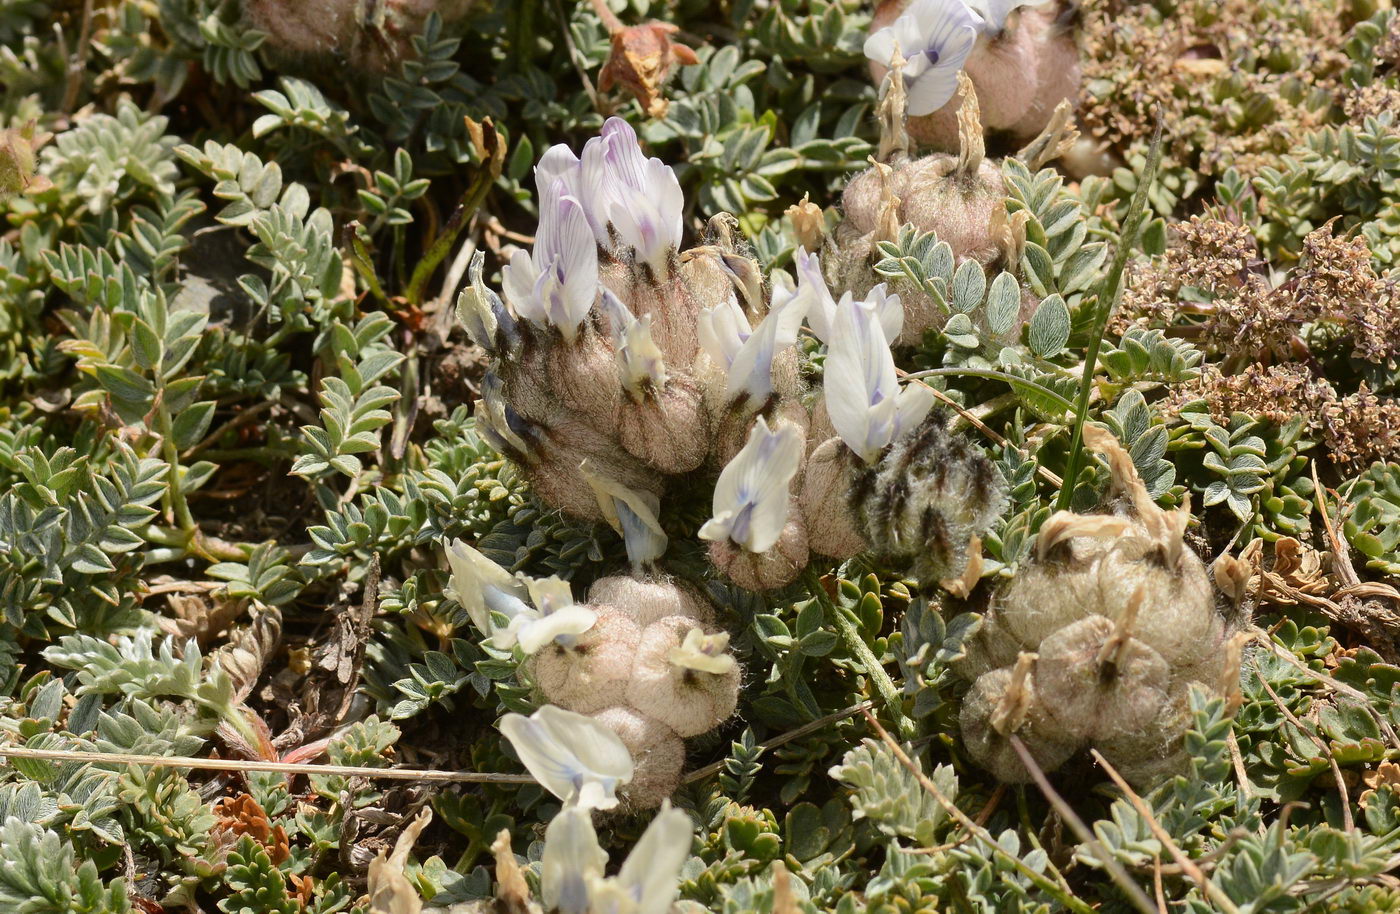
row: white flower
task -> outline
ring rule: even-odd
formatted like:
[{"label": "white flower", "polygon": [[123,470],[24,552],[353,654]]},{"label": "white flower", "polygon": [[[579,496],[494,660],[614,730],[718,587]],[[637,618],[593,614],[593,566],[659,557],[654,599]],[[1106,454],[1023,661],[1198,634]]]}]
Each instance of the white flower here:
[{"label": "white flower", "polygon": [[[799,247],[796,253],[796,263],[799,283],[797,294],[805,298],[806,318],[814,334],[824,343],[830,343],[832,326],[838,306],[824,279],[818,255],[808,253]],[[882,283],[872,288],[866,297],[866,301],[873,303],[887,340],[896,340],[902,330],[904,315],[903,307],[899,296],[888,292],[886,284]],[[843,301],[852,296],[846,292]]]},{"label": "white flower", "polygon": [[745,341],[752,335],[752,329],[735,295],[732,291],[724,302],[714,307],[702,310],[697,320],[697,331],[701,346],[715,364],[727,372]]},{"label": "white flower", "polygon": [[780,288],[775,292],[770,310],[756,329],[752,329],[732,291],[724,304],[702,311],[698,321],[698,333],[701,345],[715,363],[727,369],[726,389],[731,399],[746,395],[751,403],[762,404],[772,393],[772,363],[777,354],[795,343],[808,303],[805,297]]},{"label": "white flower", "polygon": [[528,597],[528,588],[507,571],[461,540],[456,538],[448,546],[446,552],[451,572],[446,594],[461,605],[479,631],[489,636],[492,632],[491,612],[500,612],[509,618],[525,608],[524,600]]},{"label": "white flower", "polygon": [[931,390],[920,384],[909,385],[900,391],[893,358],[876,310],[877,303],[849,300],[844,297],[837,310],[833,337],[825,364],[824,391],[828,413],[839,436],[867,464],[874,462],[887,445],[905,430],[920,423],[932,407],[934,396]]},{"label": "white flower", "polygon": [[985,31],[989,34],[997,34],[1003,30],[1007,20],[1013,11],[1024,6],[1040,6],[1049,0],[965,0],[968,6],[985,20]]},{"label": "white flower", "polygon": [[790,505],[789,484],[799,467],[803,454],[803,436],[795,426],[783,425],[775,432],[770,430],[763,417],[759,417],[751,430],[746,444],[723,469],[716,484],[713,499],[713,516],[702,527],[698,535],[703,539],[714,541],[731,540],[753,553],[765,553],[776,544],[787,519]]},{"label": "white flower", "polygon": [[502,272],[506,297],[518,315],[541,327],[557,326],[567,340],[572,340],[595,302],[599,285],[596,242],[581,201],[567,179],[556,174],[559,156],[552,148],[542,160],[536,171],[540,202],[540,219],[534,247],[530,255],[518,249]]},{"label": "white flower", "polygon": [[686,813],[673,809],[667,800],[628,856],[616,877],[603,877],[607,856],[599,846],[589,813],[575,807],[563,808],[546,829],[545,846],[541,860],[541,895],[546,909],[564,914],[666,914],[676,898],[681,867],[689,856],[695,827]]},{"label": "white flower", "polygon": [[961,0],[915,0],[895,22],[871,35],[863,45],[866,57],[881,65],[890,65],[897,51],[908,60],[903,71],[908,93],[907,111],[910,116],[928,115],[943,107],[953,96],[957,87],[957,76],[971,52],[984,25],[983,20]]},{"label": "white flower", "polygon": [[636,491],[598,472],[585,460],[580,464],[579,471],[595,494],[604,517],[612,528],[622,536],[630,562],[637,569],[658,559],[666,550],[669,540],[659,522],[659,497],[651,493]]},{"label": "white flower", "polygon": [[551,821],[546,830],[544,849],[541,858],[540,888],[545,909],[563,914],[589,914],[592,906],[590,896],[592,885],[603,878],[608,856],[600,847],[591,821],[591,812],[577,807],[564,807]]},{"label": "white flower", "polygon": [[[518,644],[528,656],[554,640],[567,645],[578,635],[590,630],[598,618],[593,610],[574,603],[567,583],[554,576],[539,581],[519,574],[514,576],[460,540],[454,540],[446,550],[452,573],[447,593],[465,609],[478,629],[488,636],[492,646],[506,651]],[[493,612],[504,615],[508,621],[504,627],[495,625],[490,617]],[[534,606],[525,603],[527,596]]]},{"label": "white flower", "polygon": [[618,787],[629,782],[633,776],[633,760],[625,745],[611,729],[590,717],[546,704],[528,717],[511,712],[501,719],[499,726],[514,748],[522,763],[537,782],[563,801],[585,810],[615,808],[619,802],[616,793]]},{"label": "white flower", "polygon": [[505,630],[496,632],[492,644],[505,650],[517,643],[525,654],[532,655],[552,641],[567,646],[571,645],[576,637],[592,628],[597,618],[596,612],[586,606],[574,604],[568,583],[554,576],[542,579],[535,579],[517,575],[526,585],[535,607],[515,615]]},{"label": "white flower", "polygon": [[668,656],[669,662],[673,665],[685,669],[721,675],[729,673],[736,665],[735,657],[727,653],[730,637],[728,632],[721,632],[708,636],[698,627],[691,627],[680,645],[671,649]]},{"label": "white flower", "polygon": [[663,270],[672,250],[678,248],[682,237],[684,199],[679,183],[672,169],[656,158],[645,158],[633,129],[620,118],[612,117],[605,122],[600,136],[589,140],[585,145],[580,165],[579,191],[599,244],[610,249],[614,242],[608,227],[614,229],[621,244],[634,250],[638,259],[648,263],[659,272]]}]

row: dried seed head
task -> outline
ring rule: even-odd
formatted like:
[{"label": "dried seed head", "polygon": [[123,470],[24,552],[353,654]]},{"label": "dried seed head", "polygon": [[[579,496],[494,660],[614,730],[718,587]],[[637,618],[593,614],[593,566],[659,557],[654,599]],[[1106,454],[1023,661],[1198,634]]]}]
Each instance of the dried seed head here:
[{"label": "dried seed head", "polygon": [[944,415],[935,411],[919,426],[900,436],[878,462],[861,473],[851,491],[851,506],[858,519],[860,532],[876,554],[907,566],[919,581],[930,583],[959,574],[967,564],[969,539],[985,532],[1005,508],[1005,483],[995,466],[974,445],[948,431]]},{"label": "dried seed head", "polygon": [[557,642],[552,642],[533,656],[533,673],[536,683],[549,702],[571,711],[590,713],[623,703],[642,631],[629,616],[617,609],[600,609],[593,627],[566,646]]},{"label": "dried seed head", "polygon": [[1036,688],[1051,716],[1063,726],[1066,733],[1080,739],[1092,739],[1126,730],[1140,730],[1163,709],[1171,679],[1171,669],[1158,653],[1103,616],[1090,616],[1059,629],[1042,643],[1035,672]]},{"label": "dried seed head", "polygon": [[[1218,610],[1205,566],[1182,541],[1187,512],[1162,510],[1149,496],[1128,454],[1110,433],[1092,426],[1085,428],[1085,442],[1106,456],[1112,479],[1109,494],[1115,513],[1086,515],[1058,512],[1043,524],[1031,560],[993,596],[992,605],[955,670],[981,684],[1014,650],[1036,651],[1035,693],[1059,731],[1049,736],[1052,756],[1067,737],[1094,746],[1132,781],[1141,784],[1178,768],[1182,760],[1181,739],[1191,716],[1185,711],[1189,683],[1202,682],[1211,694],[1226,694],[1225,678],[1238,676],[1238,650],[1230,633],[1242,618],[1228,624]],[[1032,752],[1041,734],[1031,731],[1023,738]],[[1247,578],[1247,573],[1235,570],[1233,578]]]},{"label": "dried seed head", "polygon": [[588,591],[591,605],[611,607],[628,613],[643,630],[661,619],[669,617],[683,617],[705,629],[711,629],[715,623],[714,609],[702,595],[688,586],[667,578],[642,579],[630,576],[614,576],[597,580]]},{"label": "dried seed head", "polygon": [[960,715],[960,723],[964,744],[970,756],[1000,780],[1010,783],[1023,783],[1032,779],[1007,737],[1014,734],[1022,740],[1039,766],[1046,771],[1052,771],[1069,759],[1079,747],[1049,716],[1036,691],[1033,673],[1036,662],[1035,654],[1022,653],[1013,666],[996,669],[980,676],[965,697]]},{"label": "dried seed head", "polygon": [[656,808],[678,788],[685,757],[684,741],[666,725],[630,707],[616,706],[594,714],[593,718],[614,731],[626,746],[633,759],[634,772],[632,781],[617,792],[624,809],[638,810]]},{"label": "dried seed head", "polygon": [[[654,622],[642,633],[626,694],[626,701],[632,707],[665,724],[682,737],[695,736],[709,731],[729,717],[736,709],[741,678],[739,666],[727,652],[727,635],[705,637],[693,619],[673,615]],[[691,633],[701,636],[691,647],[713,663],[686,664],[686,644],[697,640]],[[709,668],[696,670],[695,664]]]}]

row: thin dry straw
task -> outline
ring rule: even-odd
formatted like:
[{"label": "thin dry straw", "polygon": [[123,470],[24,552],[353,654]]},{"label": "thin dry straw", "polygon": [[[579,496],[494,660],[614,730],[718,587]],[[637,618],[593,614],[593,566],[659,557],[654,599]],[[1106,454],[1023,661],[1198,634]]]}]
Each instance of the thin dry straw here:
[{"label": "thin dry straw", "polygon": [[[530,775],[517,774],[406,768],[384,768],[291,763],[264,761],[93,752],[80,750],[36,749],[12,746],[0,746],[0,758],[107,764],[129,764],[158,768],[183,768],[231,772],[256,771],[308,775],[359,777],[451,783],[529,784],[535,781]],[[867,701],[827,716],[780,735],[758,747],[763,752],[871,707],[873,702]],[[695,770],[684,777],[685,784],[701,780],[720,771],[725,763],[721,761]]]},{"label": "thin dry straw", "polygon": [[289,763],[262,761],[92,752],[77,750],[55,750],[0,746],[0,757],[26,759],[114,764],[130,764],[152,767],[187,768],[220,771],[258,771],[313,775],[332,775],[426,781],[518,784],[533,783],[533,779],[528,775],[463,771],[442,771],[429,769],[385,768]]}]

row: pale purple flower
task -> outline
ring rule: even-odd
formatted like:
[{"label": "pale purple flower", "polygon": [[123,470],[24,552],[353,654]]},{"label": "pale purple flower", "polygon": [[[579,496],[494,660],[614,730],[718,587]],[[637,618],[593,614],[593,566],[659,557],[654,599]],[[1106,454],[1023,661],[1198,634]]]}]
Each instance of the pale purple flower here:
[{"label": "pale purple flower", "polygon": [[540,199],[540,219],[533,251],[528,255],[522,250],[517,250],[503,271],[503,283],[508,301],[519,315],[540,327],[556,326],[567,340],[572,340],[594,304],[598,291],[597,246],[582,203],[565,178],[553,174],[559,158],[551,149],[536,168]]},{"label": "pale purple flower", "polygon": [[841,439],[867,464],[874,462],[887,445],[903,432],[922,421],[933,405],[933,392],[922,384],[911,384],[900,390],[891,352],[874,301],[855,301],[844,298],[838,307],[825,368],[824,387],[826,406],[833,425]]},{"label": "pale purple flower", "polygon": [[626,121],[613,117],[605,122],[600,136],[589,140],[585,145],[580,166],[579,191],[599,243],[610,248],[613,243],[609,228],[616,232],[617,241],[634,251],[638,260],[648,263],[659,273],[664,272],[671,251],[678,248],[682,237],[684,197],[674,171],[659,159],[644,157],[634,131]]},{"label": "pale purple flower", "polygon": [[776,544],[787,521],[790,508],[789,485],[802,460],[804,440],[800,430],[789,424],[780,425],[776,432],[771,430],[761,415],[752,427],[746,444],[722,470],[714,490],[712,518],[703,525],[698,534],[700,538],[711,541],[730,540],[753,553],[765,553]]},{"label": "pale purple flower", "polygon": [[[829,344],[831,340],[831,329],[838,306],[825,281],[818,255],[809,253],[799,247],[796,254],[798,281],[797,295],[804,298],[807,322],[818,339]],[[866,296],[866,301],[873,304],[887,339],[891,341],[897,339],[902,329],[904,314],[902,303],[897,294],[889,293],[886,284],[882,283],[875,286]],[[842,303],[853,296],[848,291],[842,299]]]},{"label": "pale purple flower", "polygon": [[580,473],[593,490],[605,519],[613,529],[623,537],[625,548],[633,568],[639,570],[660,558],[668,547],[669,539],[659,522],[660,498],[652,493],[635,490],[595,470],[585,459],[579,466]]},{"label": "pale purple flower", "polygon": [[1006,21],[1014,10],[1026,6],[1041,6],[1049,0],[965,0],[968,6],[985,20],[984,30],[989,34],[997,34],[1005,28]]},{"label": "pale purple flower", "polygon": [[865,56],[880,65],[889,66],[897,50],[907,61],[903,73],[907,89],[907,113],[912,116],[923,116],[935,112],[951,100],[957,89],[957,78],[985,25],[983,19],[962,0],[916,0],[890,25],[875,32],[864,43]]},{"label": "pale purple flower", "polygon": [[716,364],[727,371],[727,392],[732,399],[745,396],[753,403],[764,403],[772,393],[772,363],[777,354],[795,343],[807,306],[806,298],[785,289],[777,289],[769,311],[756,329],[751,327],[732,291],[724,304],[701,312],[697,328],[701,346]]},{"label": "pale purple flower", "polygon": [[550,187],[558,187],[557,195],[577,200],[596,244],[607,250],[631,249],[638,261],[647,263],[659,274],[664,273],[672,251],[679,247],[683,228],[684,196],[673,170],[657,158],[645,158],[633,129],[624,120],[615,117],[607,119],[599,136],[585,142],[581,159],[562,144],[549,148],[536,167],[536,177],[542,198]]}]

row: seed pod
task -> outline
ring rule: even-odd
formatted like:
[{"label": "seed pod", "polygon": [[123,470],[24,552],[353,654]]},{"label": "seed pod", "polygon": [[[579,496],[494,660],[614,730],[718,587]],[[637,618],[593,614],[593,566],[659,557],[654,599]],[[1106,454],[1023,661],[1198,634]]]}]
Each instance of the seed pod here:
[{"label": "seed pod", "polygon": [[575,638],[573,644],[566,646],[554,640],[534,655],[532,662],[535,682],[550,703],[581,713],[590,713],[623,703],[642,631],[628,615],[618,610],[599,608],[594,626]]},{"label": "seed pod", "polygon": [[708,412],[699,386],[687,376],[673,375],[659,392],[624,398],[617,420],[619,441],[627,451],[662,473],[675,474],[688,472],[701,466],[709,455],[711,430]]},{"label": "seed pod", "polygon": [[267,34],[268,46],[282,51],[303,54],[322,54],[350,47],[357,27],[356,16],[358,0],[245,0],[245,13],[251,25]]},{"label": "seed pod", "polygon": [[850,504],[851,485],[858,470],[856,457],[839,437],[833,436],[817,447],[807,459],[799,501],[799,505],[808,533],[809,548],[816,553],[843,560],[865,551],[867,545],[857,528],[856,516]]},{"label": "seed pod", "polygon": [[810,557],[806,528],[794,503],[777,543],[763,554],[750,552],[727,539],[712,542],[708,553],[711,563],[737,585],[747,590],[761,591],[779,588],[791,583],[807,565]]},{"label": "seed pod", "polygon": [[[682,647],[693,632],[702,632],[694,620],[684,616],[670,616],[654,622],[642,632],[625,698],[630,706],[667,725],[682,737],[695,736],[709,731],[729,717],[736,709],[742,673],[733,657],[724,652],[709,658],[713,663],[688,664]],[[727,647],[728,635],[722,635],[723,644]]]},{"label": "seed pod", "polygon": [[998,470],[976,447],[946,429],[946,416],[934,410],[922,424],[901,436],[875,465],[866,468],[858,477],[851,496],[863,537],[875,553],[907,567],[918,581],[932,583],[960,572],[966,564],[970,539],[986,531],[1006,506],[1005,484]]},{"label": "seed pod", "polygon": [[[1191,725],[1192,718],[1189,708],[1190,682],[1179,681],[1171,688],[1171,697],[1142,728],[1114,733],[1105,733],[1095,740],[1095,748],[1131,783],[1145,788],[1185,768],[1188,756],[1184,744],[1184,734]],[[1206,687],[1208,694],[1214,690]],[[1197,687],[1206,688],[1198,682]]]},{"label": "seed pod", "polygon": [[623,391],[613,346],[605,336],[585,323],[583,330],[572,342],[556,336],[547,350],[547,376],[550,389],[567,410],[586,421],[602,436],[610,438],[615,435],[623,396]]},{"label": "seed pod", "polygon": [[633,780],[618,791],[624,810],[652,809],[658,806],[677,789],[685,757],[684,741],[666,725],[629,707],[616,706],[597,713],[592,716],[615,732],[631,754],[634,765]]},{"label": "seed pod", "polygon": [[630,576],[612,576],[597,580],[588,591],[590,604],[610,607],[628,613],[642,630],[664,617],[684,617],[703,628],[710,629],[715,623],[714,609],[703,596],[688,586],[667,578],[642,579]]},{"label": "seed pod", "polygon": [[1036,691],[1032,673],[1036,662],[1035,654],[1021,653],[1014,667],[993,670],[980,676],[965,697],[960,714],[960,723],[964,746],[971,757],[1000,780],[1009,783],[1030,782],[1031,777],[1009,740],[1010,735],[1018,736],[1039,766],[1046,771],[1053,771],[1070,758],[1078,748],[1077,742],[1067,736],[1048,714]]},{"label": "seed pod", "polygon": [[1103,616],[1093,615],[1061,628],[1042,642],[1035,668],[1035,687],[1051,716],[1062,725],[1067,735],[1084,740],[1143,728],[1164,709],[1172,670],[1157,652],[1130,635],[1131,625],[1118,625]]}]

